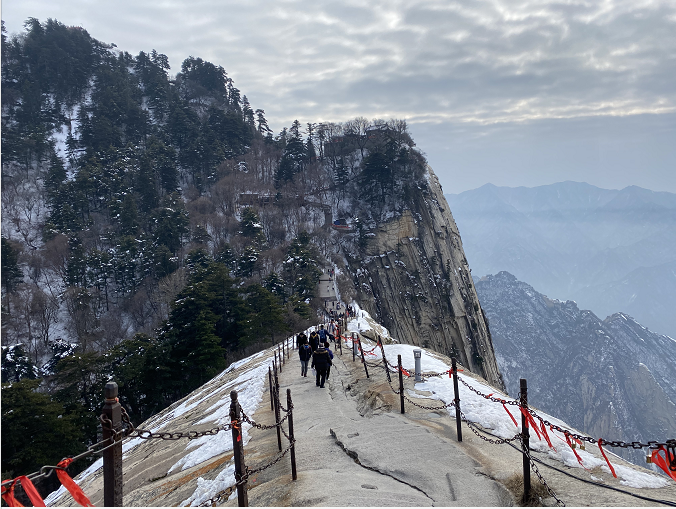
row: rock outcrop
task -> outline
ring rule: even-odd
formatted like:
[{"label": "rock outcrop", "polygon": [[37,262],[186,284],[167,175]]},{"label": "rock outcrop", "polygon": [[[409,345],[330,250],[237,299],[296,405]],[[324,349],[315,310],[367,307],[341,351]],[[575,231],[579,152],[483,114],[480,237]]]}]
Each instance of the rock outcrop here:
[{"label": "rock outcrop", "polygon": [[[589,310],[580,310],[574,301],[551,300],[505,271],[481,279],[476,286],[491,326],[497,359],[510,395],[517,395],[519,388],[519,378],[528,378],[529,402],[562,419],[579,429],[596,437],[628,441],[666,440],[676,436],[676,363],[676,341],[666,336],[653,333],[625,314],[617,313],[601,320]],[[637,462],[644,462],[643,453],[627,450],[622,456]]]},{"label": "rock outcrop", "polygon": [[369,234],[365,257],[355,258],[347,257],[348,269],[353,278],[360,305],[388,329],[398,341],[432,349],[448,356],[456,356],[464,366],[485,378],[498,387],[504,387],[494,353],[490,332],[478,299],[458,230],[437,178],[432,169],[428,167],[426,177],[412,193],[401,215],[376,225]]}]

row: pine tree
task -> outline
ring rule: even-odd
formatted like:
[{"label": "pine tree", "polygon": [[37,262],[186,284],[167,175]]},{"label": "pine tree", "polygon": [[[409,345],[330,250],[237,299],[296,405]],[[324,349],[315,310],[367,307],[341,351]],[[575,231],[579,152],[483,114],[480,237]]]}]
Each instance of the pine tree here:
[{"label": "pine tree", "polygon": [[62,458],[75,455],[85,450],[84,437],[76,418],[59,403],[52,400],[49,395],[37,391],[40,380],[26,380],[2,386],[2,473],[9,478],[35,471],[45,465],[53,465]]},{"label": "pine tree", "polygon": [[23,274],[18,264],[18,252],[6,238],[2,235],[0,252],[1,260],[1,268],[0,270],[2,283],[2,287],[7,293],[11,293],[15,291],[18,285],[23,279]]},{"label": "pine tree", "polygon": [[270,341],[274,343],[276,338],[284,335],[288,328],[284,322],[283,309],[278,298],[271,292],[265,288],[257,284],[253,284],[246,288],[246,300],[250,310],[250,315],[247,321],[247,327],[246,334],[249,341],[265,341],[269,338]]},{"label": "pine tree", "polygon": [[319,256],[316,249],[311,243],[309,234],[303,230],[292,242],[287,253],[287,257],[283,263],[287,283],[292,289],[292,293],[296,294],[300,300],[314,297],[321,273],[318,267],[318,260]]},{"label": "pine tree", "polygon": [[263,109],[256,109],[255,113],[256,115],[256,120],[257,130],[262,136],[266,136],[272,132],[268,125],[267,121],[265,117],[265,113]]}]

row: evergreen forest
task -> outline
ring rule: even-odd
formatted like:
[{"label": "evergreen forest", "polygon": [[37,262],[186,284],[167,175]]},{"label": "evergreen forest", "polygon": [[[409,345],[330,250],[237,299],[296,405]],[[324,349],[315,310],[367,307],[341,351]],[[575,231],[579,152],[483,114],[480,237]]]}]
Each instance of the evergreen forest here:
[{"label": "evergreen forest", "polygon": [[[167,57],[153,49],[134,55],[92,38],[84,28],[30,18],[20,34],[2,34],[2,479],[23,475],[82,451],[96,440],[104,384],[112,378],[120,387],[120,400],[136,424],[191,392],[232,363],[315,323],[322,304],[316,289],[323,268],[338,263],[337,256],[362,257],[375,222],[399,215],[424,176],[426,163],[410,136],[405,121],[357,118],[344,123],[293,123],[276,134],[270,128],[263,109],[254,107],[221,66],[190,55],[174,70]],[[328,226],[338,221],[351,227],[340,235]],[[46,492],[54,486],[47,480],[38,489]],[[344,284],[340,292],[350,298],[350,284]],[[88,466],[83,459],[72,471]]]}]

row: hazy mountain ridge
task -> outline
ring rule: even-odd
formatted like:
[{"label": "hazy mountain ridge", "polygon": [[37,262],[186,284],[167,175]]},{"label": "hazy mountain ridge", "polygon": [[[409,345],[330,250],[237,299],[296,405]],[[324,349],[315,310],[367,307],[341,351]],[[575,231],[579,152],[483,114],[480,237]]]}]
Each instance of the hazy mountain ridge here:
[{"label": "hazy mountain ridge", "polygon": [[655,192],[633,186],[618,190],[602,189],[585,183],[564,182],[546,186],[510,188],[488,184],[480,188],[455,195],[445,194],[463,237],[467,257],[476,276],[506,270],[552,297],[575,300],[581,307],[590,309],[601,316],[620,311],[627,313],[657,332],[676,336],[676,318],[669,312],[670,300],[676,297],[676,273],[673,268],[676,260],[676,195],[665,192]]},{"label": "hazy mountain ridge", "polygon": [[[676,435],[676,365],[672,362],[676,355],[676,341],[666,336],[653,333],[626,314],[618,313],[601,320],[589,310],[582,310],[572,301],[564,302],[550,299],[505,271],[482,278],[475,284],[480,300],[489,321],[498,364],[510,394],[514,396],[519,390],[519,377],[528,379],[530,402],[592,435],[630,441],[662,440]],[[643,461],[639,454],[627,454],[628,459]]]}]

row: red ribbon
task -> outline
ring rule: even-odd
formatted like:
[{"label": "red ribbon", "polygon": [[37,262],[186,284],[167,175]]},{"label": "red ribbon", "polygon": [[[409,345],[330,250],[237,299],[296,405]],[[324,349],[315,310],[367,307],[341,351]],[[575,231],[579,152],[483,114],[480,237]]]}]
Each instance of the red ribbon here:
[{"label": "red ribbon", "polygon": [[410,377],[410,374],[402,367],[401,366],[401,371],[405,376]]},{"label": "red ribbon", "polygon": [[603,440],[601,437],[599,440],[598,438],[598,446],[601,452],[601,453],[605,460],[612,474],[616,479],[618,477],[617,476],[613,467],[609,461],[602,446]]},{"label": "red ribbon", "polygon": [[241,426],[237,426],[237,420],[232,420],[231,423],[232,427],[238,431],[237,441],[240,442],[242,437],[241,428]]},{"label": "red ribbon", "polygon": [[569,433],[566,432],[565,435],[566,441],[572,450],[579,464],[584,468],[585,468],[580,457],[575,449],[572,444],[570,438]]},{"label": "red ribbon", "polygon": [[23,505],[14,498],[14,489],[17,482],[21,483],[22,487],[29,498],[34,507],[45,507],[44,501],[28,477],[24,476],[19,476],[12,481],[12,482],[7,489],[4,485],[2,488],[2,497],[10,507],[23,507]]},{"label": "red ribbon", "polygon": [[72,463],[73,459],[71,458],[66,458],[57,464],[57,466],[62,468],[65,470],[56,470],[56,473],[62,485],[67,489],[74,499],[80,506],[87,507],[94,507],[94,506],[79,486],[70,476],[65,469]]},{"label": "red ribbon", "polygon": [[[669,477],[676,481],[676,473],[671,471],[669,467],[670,460],[673,461],[673,456],[663,445],[658,449],[654,450],[651,456],[652,458],[652,462],[662,469]],[[664,451],[664,458],[659,453]]]},{"label": "red ribbon", "polygon": [[2,491],[1,495],[3,500],[6,502],[9,507],[23,507],[23,505],[18,502],[14,497],[15,480],[7,486],[2,486]]},{"label": "red ribbon", "polygon": [[514,423],[517,428],[518,428],[518,424],[516,420],[503,402],[503,407],[510,417]]},{"label": "red ribbon", "polygon": [[543,421],[541,419],[541,430],[549,447],[555,451],[556,453],[556,450],[553,446],[548,436],[548,434],[546,430],[546,427]]},{"label": "red ribbon", "polygon": [[536,423],[535,423],[533,418],[531,414],[524,409],[524,407],[520,406],[519,407],[521,412],[526,419],[526,427],[531,427],[535,432],[539,440],[540,438],[541,440],[541,436]]}]

